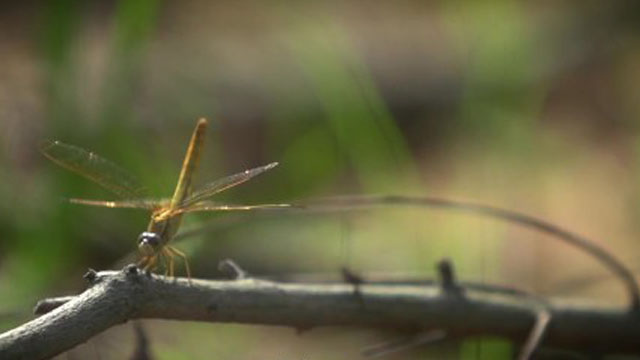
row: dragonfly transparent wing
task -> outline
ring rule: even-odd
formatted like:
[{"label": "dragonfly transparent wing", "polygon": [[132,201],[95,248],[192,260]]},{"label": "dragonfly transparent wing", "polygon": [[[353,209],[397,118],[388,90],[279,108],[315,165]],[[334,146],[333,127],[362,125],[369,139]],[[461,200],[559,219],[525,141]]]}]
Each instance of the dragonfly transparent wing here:
[{"label": "dragonfly transparent wing", "polygon": [[212,182],[207,184],[200,189],[194,192],[183,201],[179,207],[179,209],[186,209],[216,194],[243,183],[258,175],[263,173],[277,166],[277,161],[269,164],[244,171]]},{"label": "dragonfly transparent wing", "polygon": [[292,206],[289,204],[268,204],[248,205],[226,204],[208,201],[202,201],[187,207],[176,210],[176,214],[193,212],[214,211],[244,211],[259,210],[282,209],[290,208]]},{"label": "dragonfly transparent wing", "polygon": [[138,209],[155,210],[162,207],[166,206],[170,203],[169,199],[162,200],[146,199],[136,199],[116,201],[82,199],[73,198],[68,200],[72,203],[99,207],[118,208],[127,208]]},{"label": "dragonfly transparent wing", "polygon": [[123,169],[111,162],[93,153],[72,145],[65,144],[58,141],[45,141],[40,148],[41,152],[48,158],[57,164],[100,185],[104,188],[111,191],[122,198],[127,199],[132,199],[139,198],[144,195],[145,191],[136,178]]}]

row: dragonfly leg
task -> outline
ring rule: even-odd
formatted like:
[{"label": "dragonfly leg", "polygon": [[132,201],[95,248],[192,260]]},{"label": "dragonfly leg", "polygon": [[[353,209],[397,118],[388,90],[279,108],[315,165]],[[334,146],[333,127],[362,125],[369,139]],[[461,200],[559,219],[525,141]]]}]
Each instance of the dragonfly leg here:
[{"label": "dragonfly leg", "polygon": [[169,274],[169,268],[167,262],[167,254],[163,251],[161,252],[160,252],[158,256],[159,256],[163,265],[164,269],[164,276],[167,277],[168,275],[171,276],[173,276]]},{"label": "dragonfly leg", "polygon": [[174,255],[170,250],[165,247],[165,248],[162,249],[162,254],[164,254],[165,258],[168,259],[168,265],[167,269],[169,277],[173,277],[174,275]]},{"label": "dragonfly leg", "polygon": [[143,269],[143,270],[148,271],[146,270],[151,270],[151,271],[156,268],[156,265],[158,256],[151,256],[147,258],[149,259],[148,260],[146,264]]},{"label": "dragonfly leg", "polygon": [[169,260],[170,276],[174,277],[174,257],[170,255]]},{"label": "dragonfly leg", "polygon": [[157,258],[156,256],[144,256],[137,264],[138,268],[139,268],[144,271],[153,270],[154,266],[156,262]]},{"label": "dragonfly leg", "polygon": [[147,256],[143,256],[136,264],[138,268],[143,268],[146,264],[148,262],[148,258]]},{"label": "dragonfly leg", "polygon": [[181,251],[171,246],[167,246],[166,248],[170,253],[174,254],[179,257],[182,258],[186,270],[189,283],[191,283],[191,275],[188,259],[187,261],[187,256]]}]

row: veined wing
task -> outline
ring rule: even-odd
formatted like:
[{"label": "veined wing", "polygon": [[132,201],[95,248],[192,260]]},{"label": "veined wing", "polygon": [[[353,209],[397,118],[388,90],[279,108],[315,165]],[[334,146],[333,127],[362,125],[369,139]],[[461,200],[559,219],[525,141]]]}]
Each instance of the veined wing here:
[{"label": "veined wing", "polygon": [[194,192],[183,201],[178,208],[178,210],[188,208],[216,194],[243,183],[258,175],[276,167],[278,165],[277,161],[269,164],[244,171],[212,182],[207,184],[200,189]]},{"label": "veined wing", "polygon": [[41,152],[48,158],[57,164],[100,185],[104,188],[111,191],[122,198],[129,199],[133,199],[141,197],[144,193],[144,189],[140,184],[136,178],[123,169],[111,162],[93,153],[78,147],[57,141],[45,141],[40,148]]},{"label": "veined wing", "polygon": [[85,199],[81,199],[73,198],[69,200],[71,203],[85,205],[101,207],[116,208],[121,208],[144,209],[152,211],[162,207],[168,206],[170,202],[170,199],[157,200],[153,199],[136,199],[116,201],[95,200]]},{"label": "veined wing", "polygon": [[187,207],[181,208],[176,211],[175,214],[195,212],[210,211],[242,211],[261,210],[280,209],[289,208],[292,206],[289,204],[268,204],[248,205],[226,204],[219,203],[210,201],[202,201]]}]

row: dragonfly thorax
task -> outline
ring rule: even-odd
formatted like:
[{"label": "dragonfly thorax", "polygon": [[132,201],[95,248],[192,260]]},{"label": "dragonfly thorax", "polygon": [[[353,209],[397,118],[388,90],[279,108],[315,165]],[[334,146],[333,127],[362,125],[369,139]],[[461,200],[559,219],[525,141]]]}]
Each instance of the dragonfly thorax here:
[{"label": "dragonfly thorax", "polygon": [[169,209],[160,209],[155,211],[152,215],[152,219],[157,222],[164,221],[168,220],[171,217],[175,215],[174,212]]},{"label": "dragonfly thorax", "polygon": [[161,245],[161,240],[160,236],[156,233],[152,232],[142,232],[138,239],[138,247],[141,253],[145,256],[150,256],[155,254]]}]

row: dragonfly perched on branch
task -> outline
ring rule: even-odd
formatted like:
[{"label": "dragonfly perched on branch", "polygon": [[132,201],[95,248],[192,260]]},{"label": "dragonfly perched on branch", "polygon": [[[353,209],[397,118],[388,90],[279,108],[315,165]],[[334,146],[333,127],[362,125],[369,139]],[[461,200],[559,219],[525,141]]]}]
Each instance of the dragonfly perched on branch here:
[{"label": "dragonfly perched on branch", "polygon": [[138,237],[138,247],[141,257],[139,265],[146,269],[156,270],[159,262],[164,264],[165,273],[174,276],[174,257],[182,257],[189,279],[191,275],[186,255],[168,243],[176,237],[184,213],[201,211],[245,211],[249,210],[294,208],[307,212],[346,211],[384,206],[409,206],[459,211],[485,216],[520,225],[546,233],[591,255],[612,271],[623,281],[629,292],[633,309],[640,309],[640,289],[631,271],[612,254],[593,241],[541,219],[510,210],[482,204],[436,197],[391,195],[373,196],[344,196],[292,204],[228,205],[210,201],[210,197],[244,182],[277,166],[275,162],[214,181],[192,191],[192,183],[202,150],[207,121],[200,118],[192,136],[173,197],[169,199],[155,200],[144,197],[141,187],[136,179],[118,166],[88,151],[56,141],[45,142],[41,148],[43,154],[58,164],[93,181],[116,194],[124,200],[113,201],[78,199],[71,199],[72,203],[104,207],[145,209],[151,211],[151,218],[147,229]]},{"label": "dragonfly perched on branch", "polygon": [[174,257],[182,258],[188,277],[192,276],[186,254],[169,244],[177,233],[184,214],[192,212],[215,211],[245,211],[249,210],[287,208],[288,204],[235,205],[220,204],[209,200],[212,196],[241,184],[277,166],[277,162],[254,168],[209,183],[193,191],[193,181],[203,149],[207,120],[201,118],[197,123],[189,143],[176,188],[171,198],[156,200],[144,197],[143,188],[135,178],[113,163],[89,151],[57,141],[47,141],[40,146],[42,153],[57,164],[90,180],[113,192],[122,199],[113,201],[105,200],[69,199],[72,203],[99,207],[144,209],[152,212],[148,228],[138,236],[138,247],[141,257],[138,265],[147,270],[155,270],[161,262],[167,275],[174,276]]}]

